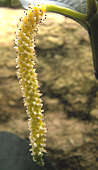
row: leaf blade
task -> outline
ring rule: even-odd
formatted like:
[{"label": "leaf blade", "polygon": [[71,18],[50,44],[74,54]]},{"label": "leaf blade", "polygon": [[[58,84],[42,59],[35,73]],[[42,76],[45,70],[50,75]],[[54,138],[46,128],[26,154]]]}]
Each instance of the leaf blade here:
[{"label": "leaf blade", "polygon": [[36,2],[33,0],[20,0],[20,1],[24,8],[28,8],[28,3],[35,4],[42,3],[43,4],[47,4],[47,3],[56,5],[66,7],[64,8],[68,8],[74,10],[78,12],[80,12],[84,14],[86,13],[86,0],[44,0],[36,1]]}]

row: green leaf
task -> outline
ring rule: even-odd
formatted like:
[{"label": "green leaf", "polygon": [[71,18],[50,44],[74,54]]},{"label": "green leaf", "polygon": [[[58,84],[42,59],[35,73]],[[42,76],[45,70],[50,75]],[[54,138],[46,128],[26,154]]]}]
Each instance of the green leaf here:
[{"label": "green leaf", "polygon": [[66,8],[72,9],[76,11],[81,13],[86,14],[86,0],[53,0],[56,1],[56,4],[62,6]]},{"label": "green leaf", "polygon": [[43,4],[47,4],[47,3],[56,5],[71,9],[76,10],[74,11],[80,12],[84,14],[86,13],[86,0],[42,0],[38,1],[36,0],[36,2],[33,1],[35,0],[20,0],[20,1],[24,8],[28,8],[28,4],[31,3],[32,5],[39,2]]},{"label": "green leaf", "polygon": [[[54,0],[53,2],[57,5],[62,6],[66,8],[68,8],[76,11],[81,13],[86,14],[88,9],[88,13],[90,9],[91,10],[93,11],[94,10],[95,12],[96,8],[96,4],[95,6],[96,2],[98,5],[98,0],[97,1],[95,0]],[[49,0],[51,1],[53,0]]]}]

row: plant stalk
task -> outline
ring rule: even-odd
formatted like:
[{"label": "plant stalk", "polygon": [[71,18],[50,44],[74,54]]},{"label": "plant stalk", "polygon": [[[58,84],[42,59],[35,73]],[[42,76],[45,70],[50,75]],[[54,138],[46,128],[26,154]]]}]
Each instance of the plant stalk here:
[{"label": "plant stalk", "polygon": [[98,79],[98,13],[91,19],[93,20],[89,21],[89,26],[88,30],[91,43],[92,50],[93,54],[93,57],[94,71],[96,79]]}]

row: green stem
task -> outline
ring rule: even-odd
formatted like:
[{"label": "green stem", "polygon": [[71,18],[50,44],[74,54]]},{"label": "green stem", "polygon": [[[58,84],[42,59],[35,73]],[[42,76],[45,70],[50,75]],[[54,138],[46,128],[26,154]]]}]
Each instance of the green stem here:
[{"label": "green stem", "polygon": [[85,23],[87,15],[86,17],[86,15],[79,12],[75,11],[74,10],[63,7],[60,6],[60,7],[56,5],[51,4],[47,4],[46,7],[46,11],[49,12],[55,12],[63,15],[73,19],[78,22],[84,26],[83,22],[84,23]]},{"label": "green stem", "polygon": [[87,0],[87,14],[88,18],[92,17],[97,11],[97,5],[96,0]]},{"label": "green stem", "polygon": [[98,80],[98,14],[97,14],[91,19],[93,20],[89,21],[89,32],[88,30],[91,42],[92,49],[93,55],[93,60],[95,75]]}]

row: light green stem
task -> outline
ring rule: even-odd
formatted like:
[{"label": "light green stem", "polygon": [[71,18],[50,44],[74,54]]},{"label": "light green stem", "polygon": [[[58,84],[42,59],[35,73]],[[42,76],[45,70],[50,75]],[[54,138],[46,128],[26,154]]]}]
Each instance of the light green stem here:
[{"label": "light green stem", "polygon": [[49,4],[47,4],[46,7],[46,11],[49,12],[55,12],[63,15],[73,19],[82,24],[82,26],[84,22],[85,24],[86,19],[86,15],[81,13],[68,8],[63,7],[55,5]]}]

